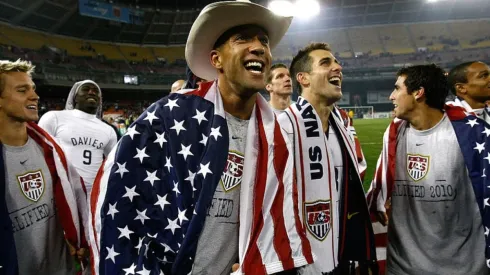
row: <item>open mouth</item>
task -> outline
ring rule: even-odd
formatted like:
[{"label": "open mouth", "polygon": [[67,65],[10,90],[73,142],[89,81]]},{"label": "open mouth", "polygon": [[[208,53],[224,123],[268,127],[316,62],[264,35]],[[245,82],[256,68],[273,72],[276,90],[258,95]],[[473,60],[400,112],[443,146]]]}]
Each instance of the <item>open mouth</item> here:
[{"label": "open mouth", "polygon": [[98,99],[93,97],[89,97],[88,99],[87,97],[87,102],[93,102],[97,103],[98,101]]},{"label": "open mouth", "polygon": [[33,105],[35,104],[31,105],[28,105],[26,108],[29,110],[33,110],[37,111],[38,109],[37,105]]},{"label": "open mouth", "polygon": [[333,85],[338,87],[339,89],[341,86],[341,81],[340,77],[336,76],[333,77],[332,76],[329,80],[329,84],[330,83]]},{"label": "open mouth", "polygon": [[258,61],[248,61],[244,63],[245,68],[250,72],[254,74],[261,74],[263,73],[264,65],[262,62]]}]

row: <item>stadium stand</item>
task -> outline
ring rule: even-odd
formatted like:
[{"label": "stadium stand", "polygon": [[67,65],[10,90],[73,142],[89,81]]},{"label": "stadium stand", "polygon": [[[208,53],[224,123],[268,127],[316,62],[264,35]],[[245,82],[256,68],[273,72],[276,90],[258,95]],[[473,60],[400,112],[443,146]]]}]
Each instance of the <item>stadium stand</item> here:
[{"label": "stadium stand", "polygon": [[426,23],[410,24],[409,27],[412,36],[414,37],[415,43],[418,48],[426,48],[432,51],[438,51],[445,50],[458,49],[459,45],[457,41],[454,36],[450,33],[446,23],[440,22],[435,22],[433,23]]},{"label": "stadium stand", "polygon": [[[366,26],[355,28],[340,28],[288,33],[273,52],[275,62],[289,63],[292,56],[306,43],[314,41],[324,41],[330,44],[346,70],[350,70],[348,75],[355,76],[370,75],[374,73],[393,72],[396,64],[418,64],[430,62],[449,63],[467,59],[483,59],[488,58],[490,47],[490,37],[486,31],[490,28],[490,19],[438,22],[426,22],[420,23]],[[139,75],[139,84],[169,84],[178,78],[183,78],[185,73],[184,46],[165,47],[148,45],[144,46],[85,40],[36,31],[4,24],[0,24],[0,34],[1,40],[0,57],[10,59],[27,58],[36,63],[45,74],[46,79],[72,81],[88,78],[100,79],[109,83],[122,84],[124,74]],[[163,28],[167,23],[161,22],[152,28]]]},{"label": "stadium stand", "polygon": [[[353,57],[353,52],[352,48],[349,44],[348,36],[345,29],[333,29],[323,33],[319,33],[315,40],[318,41],[318,37],[324,37],[324,41],[328,42],[331,46],[334,51],[337,52],[339,57],[344,58]],[[300,40],[296,43],[301,44]]]},{"label": "stadium stand", "polygon": [[402,54],[410,54],[416,51],[414,43],[410,34],[407,29],[405,25],[391,25],[389,26],[382,26],[376,27],[377,32],[379,36],[385,47],[385,51],[395,55]]},{"label": "stadium stand", "polygon": [[346,30],[349,37],[350,43],[352,45],[352,49],[355,54],[360,52],[361,53],[371,55],[378,55],[386,51],[384,50],[379,37],[377,28],[369,28],[363,27],[361,28],[352,28]]},{"label": "stadium stand", "polygon": [[486,20],[478,20],[476,21],[470,21],[454,22],[448,23],[448,28],[452,29],[452,32],[457,34],[461,47],[465,49],[474,48],[479,48],[490,47],[490,21]]}]

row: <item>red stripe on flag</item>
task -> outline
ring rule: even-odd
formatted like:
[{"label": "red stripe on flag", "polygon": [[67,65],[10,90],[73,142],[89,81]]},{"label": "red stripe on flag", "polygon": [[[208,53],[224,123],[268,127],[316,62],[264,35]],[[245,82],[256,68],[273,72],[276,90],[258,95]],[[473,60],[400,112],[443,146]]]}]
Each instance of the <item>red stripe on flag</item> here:
[{"label": "red stripe on flag", "polygon": [[[92,188],[90,200],[90,207],[91,211],[90,216],[92,227],[94,234],[94,238],[97,245],[98,246],[98,245],[99,241],[97,240],[95,224],[96,216],[97,202],[99,198],[100,192],[100,182],[103,176],[105,163],[107,159],[104,159],[96,175]],[[100,251],[99,248],[100,247],[96,247],[97,251]]]},{"label": "red stripe on flag", "polygon": [[[294,164],[293,175],[293,196],[294,210],[295,224],[296,230],[301,239],[302,247],[302,253],[306,260],[309,264],[313,263],[313,259],[311,246],[309,241],[306,235],[306,231],[299,217],[299,212],[298,207],[304,208],[298,204],[298,192],[296,166],[296,161],[297,160],[293,159]],[[300,156],[302,184],[302,201],[304,202],[305,198],[304,171],[302,150],[298,150],[300,151]],[[299,129],[298,120],[290,106],[291,115],[293,115],[296,123],[296,129]],[[302,142],[301,137],[298,133],[299,148],[302,148]],[[293,150],[296,145],[293,143]]]},{"label": "red stripe on flag", "polygon": [[398,123],[392,122],[390,129],[388,143],[388,158],[386,175],[387,193],[387,199],[391,196],[394,182],[395,165],[396,155],[397,136],[398,130],[400,123]]},{"label": "red stripe on flag", "polygon": [[[67,161],[66,157],[63,150],[61,148],[52,137],[52,136],[43,129],[33,122],[29,122],[28,126],[39,132],[45,138],[51,143],[60,159],[63,166],[67,174],[68,180],[72,180],[70,178]],[[84,209],[80,209],[79,210],[77,206],[77,211],[79,215],[80,232],[78,232],[80,236],[80,244],[77,245],[80,247],[84,247],[84,248],[88,247],[88,240],[86,240],[83,227],[84,228],[85,224],[83,222],[81,211],[84,211]],[[86,196],[87,192],[84,182],[82,177],[80,175],[80,183],[83,191]],[[69,221],[73,221],[72,217]],[[42,140],[43,144],[45,142]],[[63,198],[65,198],[63,193]],[[78,206],[76,202],[74,203]],[[84,198],[86,201],[86,197]],[[71,218],[71,213],[70,216]]]},{"label": "red stripe on flag", "polygon": [[357,160],[358,162],[362,162],[364,158],[363,158],[361,145],[359,140],[356,135],[354,138],[354,139],[356,151],[357,156]]},{"label": "red stripe on flag", "polygon": [[387,233],[377,233],[379,234],[375,234],[375,246],[378,247],[385,247],[386,249],[388,242]]},{"label": "red stripe on flag", "polygon": [[466,111],[463,107],[450,105],[445,105],[445,110],[450,120],[461,120],[467,118]]},{"label": "red stripe on flag", "polygon": [[[306,194],[305,185],[304,165],[303,157],[303,153],[302,150],[298,150],[300,151],[300,159],[301,169],[302,189],[303,190],[302,195],[302,201],[304,204],[305,200],[305,192]],[[289,108],[291,112],[291,113],[294,117],[296,125],[296,129],[300,129],[298,121],[298,119],[295,114],[293,109],[290,106]],[[303,148],[302,143],[301,135],[302,134],[298,133],[297,134],[299,144],[299,148]],[[305,215],[305,213],[303,213],[303,218]]]},{"label": "red stripe on flag", "polygon": [[294,268],[294,261],[292,257],[292,252],[290,243],[285,226],[283,207],[284,205],[284,183],[283,178],[289,154],[286,144],[282,136],[280,128],[276,120],[275,122],[274,129],[274,153],[273,162],[278,182],[278,186],[274,200],[270,212],[273,219],[274,227],[274,238],[273,243],[279,259],[282,262],[284,270],[289,270]]},{"label": "red stripe on flag", "polygon": [[199,89],[194,90],[187,93],[184,94],[186,95],[195,95],[204,98],[207,93],[211,87],[213,85],[214,81],[208,81],[210,82],[201,83]]},{"label": "red stripe on flag", "polygon": [[[41,145],[43,149],[45,161],[50,171],[52,179],[53,185],[54,196],[57,207],[57,211],[60,217],[60,221],[62,225],[63,229],[65,233],[65,239],[72,245],[78,249],[81,246],[78,242],[78,237],[77,230],[73,221],[69,205],[66,200],[60,178],[57,173],[54,157],[52,149],[42,138],[32,131],[28,131],[29,136],[35,140],[37,144]],[[63,156],[60,155],[61,159],[63,163]],[[66,166],[66,158],[64,163]]]},{"label": "red stripe on flag", "polygon": [[[253,218],[250,237],[250,244],[245,256],[243,264],[243,273],[248,274],[255,274],[257,275],[266,274],[266,272],[258,246],[258,238],[264,225],[262,208],[265,192],[265,187],[267,179],[267,169],[258,169],[257,172],[255,181],[254,192],[255,196],[253,210]],[[256,110],[258,130],[258,147],[257,167],[267,167],[268,159],[268,145],[259,107]]]}]

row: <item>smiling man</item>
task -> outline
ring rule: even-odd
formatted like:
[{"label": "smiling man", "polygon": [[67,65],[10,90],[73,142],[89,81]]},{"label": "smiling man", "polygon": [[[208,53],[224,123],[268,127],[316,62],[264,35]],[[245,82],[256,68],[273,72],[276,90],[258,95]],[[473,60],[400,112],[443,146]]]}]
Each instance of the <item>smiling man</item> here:
[{"label": "smiling man", "polygon": [[354,141],[344,124],[335,104],[342,96],[342,67],[327,43],[311,43],[299,51],[292,61],[290,69],[294,85],[300,96],[296,104],[291,105],[289,109],[279,116],[279,121],[295,143],[297,175],[296,179],[303,195],[300,199],[303,215],[303,222],[314,253],[320,257],[314,264],[306,267],[301,274],[354,274],[356,262],[360,266],[361,274],[368,274],[369,269],[376,275],[374,238],[359,171],[357,156]]},{"label": "smiling man", "polygon": [[65,110],[59,111],[50,111],[43,115],[39,122],[39,126],[44,129],[58,141],[67,154],[67,158],[73,163],[84,180],[88,195],[90,195],[94,179],[104,159],[110,152],[117,142],[117,137],[115,131],[101,120],[102,110],[102,96],[100,88],[96,83],[90,80],[86,80],[75,83],[70,92],[66,103]]},{"label": "smiling man", "polygon": [[296,186],[293,181],[293,155],[286,134],[282,132],[269,105],[258,92],[265,88],[265,79],[271,63],[271,48],[277,45],[289,27],[292,18],[278,16],[262,6],[243,0],[217,2],[207,5],[193,23],[186,45],[185,54],[190,69],[197,77],[213,81],[200,84],[198,89],[174,93],[154,103],[132,126],[109,157],[94,185],[91,204],[97,206],[93,210],[93,241],[94,269],[96,274],[171,274],[220,275],[232,273],[262,275],[291,270],[313,262],[313,255],[299,219]]},{"label": "smiling man", "polygon": [[267,76],[267,82],[266,89],[269,93],[270,99],[269,103],[276,113],[279,114],[291,105],[291,96],[293,92],[290,73],[286,65],[279,63],[271,66],[270,71]]},{"label": "smiling man", "polygon": [[451,70],[448,75],[448,80],[452,93],[457,96],[457,97],[453,104],[458,104],[464,107],[468,112],[472,112],[479,118],[484,120],[490,124],[490,115],[489,115],[486,102],[490,100],[490,69],[488,65],[482,62],[476,61],[472,61],[464,63],[458,65]]},{"label": "smiling man", "polygon": [[433,64],[407,67],[400,70],[390,98],[394,105],[395,120],[390,124],[383,137],[383,147],[368,196],[372,213],[376,214],[381,224],[387,226],[388,245],[386,266],[388,275],[407,274],[488,274],[489,270],[485,265],[486,234],[488,235],[488,218],[484,213],[489,200],[487,175],[485,171],[489,171],[485,148],[488,136],[484,123],[460,106],[444,104],[449,89],[444,70]]},{"label": "smiling man", "polygon": [[87,203],[82,181],[75,169],[65,157],[63,151],[52,138],[34,123],[38,118],[38,109],[39,97],[31,77],[34,67],[30,62],[19,60],[15,62],[0,60],[0,245],[0,260],[1,274],[11,275],[24,274],[28,275],[45,274],[63,275],[68,274],[75,274],[74,259],[70,256],[69,243],[73,246],[73,256],[77,252],[81,260],[87,247],[83,224],[87,223]]}]

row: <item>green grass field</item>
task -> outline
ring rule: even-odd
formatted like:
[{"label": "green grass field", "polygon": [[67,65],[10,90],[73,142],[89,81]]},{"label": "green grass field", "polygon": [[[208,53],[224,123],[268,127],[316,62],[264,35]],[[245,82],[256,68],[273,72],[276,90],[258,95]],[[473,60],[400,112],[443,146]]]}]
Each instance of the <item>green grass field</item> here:
[{"label": "green grass field", "polygon": [[372,178],[373,178],[377,160],[381,151],[382,145],[382,140],[383,134],[386,129],[390,123],[391,119],[354,119],[354,126],[361,144],[362,149],[366,159],[367,165],[367,170],[365,176],[364,185],[366,192]]}]

